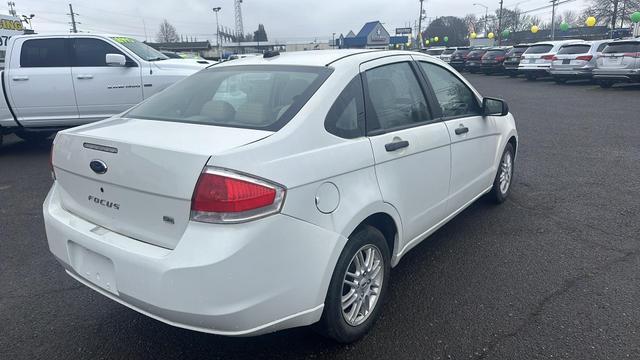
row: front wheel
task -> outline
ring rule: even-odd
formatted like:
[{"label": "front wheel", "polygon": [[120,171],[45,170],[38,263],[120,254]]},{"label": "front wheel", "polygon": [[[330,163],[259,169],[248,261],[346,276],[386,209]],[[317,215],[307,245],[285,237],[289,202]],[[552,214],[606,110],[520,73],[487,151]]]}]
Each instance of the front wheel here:
[{"label": "front wheel", "polygon": [[600,87],[603,88],[611,88],[613,86],[613,82],[609,81],[600,81],[599,84]]},{"label": "front wheel", "polygon": [[384,236],[378,229],[365,224],[350,237],[337,262],[329,287],[325,301],[325,305],[321,320],[318,325],[318,330],[324,335],[342,343],[349,343],[359,340],[368,333],[378,316],[386,294],[388,286],[390,269],[390,251]]},{"label": "front wheel", "polygon": [[52,132],[47,131],[39,132],[26,132],[22,131],[24,132],[16,132],[16,135],[20,138],[28,142],[34,143],[38,143],[42,142],[48,138],[54,133]]},{"label": "front wheel", "polygon": [[515,152],[512,144],[508,143],[503,153],[493,185],[490,195],[496,203],[503,203],[509,195],[512,182],[514,165]]},{"label": "front wheel", "polygon": [[526,74],[525,76],[527,80],[531,81],[535,81],[537,78],[537,76],[533,74]]}]

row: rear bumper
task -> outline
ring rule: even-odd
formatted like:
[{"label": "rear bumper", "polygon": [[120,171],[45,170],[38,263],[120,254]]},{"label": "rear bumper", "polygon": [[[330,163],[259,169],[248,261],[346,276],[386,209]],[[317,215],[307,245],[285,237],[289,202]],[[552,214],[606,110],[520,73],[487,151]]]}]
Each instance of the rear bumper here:
[{"label": "rear bumper", "polygon": [[503,65],[504,64],[497,62],[499,63],[483,63],[481,64],[481,68],[482,70],[491,71],[501,71],[505,69]]},{"label": "rear bumper", "polygon": [[593,78],[599,80],[605,80],[621,82],[633,82],[640,81],[640,69],[636,70],[626,70],[628,69],[618,71],[614,70],[609,70],[595,69],[593,72]]},{"label": "rear bumper", "polygon": [[549,73],[555,77],[562,78],[591,78],[592,74],[592,69],[558,69],[550,68]]},{"label": "rear bumper", "polygon": [[339,235],[303,221],[284,215],[276,215],[237,226],[190,223],[176,248],[169,250],[132,239],[92,224],[62,208],[55,182],[43,205],[46,232],[50,250],[73,278],[102,294],[141,313],[171,325],[202,332],[235,336],[256,335],[287,328],[312,324],[320,319],[329,281],[338,256],[346,240]]}]

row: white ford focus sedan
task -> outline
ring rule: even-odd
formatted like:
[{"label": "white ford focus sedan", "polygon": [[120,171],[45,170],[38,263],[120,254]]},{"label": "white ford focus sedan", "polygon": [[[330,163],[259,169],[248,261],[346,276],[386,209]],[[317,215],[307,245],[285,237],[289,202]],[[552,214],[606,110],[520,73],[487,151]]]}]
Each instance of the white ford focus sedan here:
[{"label": "white ford focus sedan", "polygon": [[214,65],[180,82],[117,117],[60,132],[55,139],[52,152],[53,185],[43,206],[49,248],[71,277],[98,292],[141,313],[175,326],[222,335],[254,335],[317,323],[317,329],[340,342],[352,342],[365,335],[377,318],[389,287],[389,273],[404,254],[484,194],[501,203],[509,194],[518,141],[514,120],[503,101],[482,96],[452,68],[436,58],[413,52],[356,50],[270,54]]}]

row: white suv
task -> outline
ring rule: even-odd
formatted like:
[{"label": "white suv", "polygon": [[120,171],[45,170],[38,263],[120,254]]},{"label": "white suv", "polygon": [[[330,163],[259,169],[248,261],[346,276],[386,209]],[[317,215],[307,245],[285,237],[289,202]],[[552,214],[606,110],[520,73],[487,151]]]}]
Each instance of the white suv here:
[{"label": "white suv", "polygon": [[273,54],[218,64],[189,77],[118,117],[59,132],[51,152],[54,184],[43,205],[49,248],[73,278],[115,301],[168,324],[199,331],[227,335],[254,335],[318,322],[324,333],[343,343],[357,340],[372,327],[388,290],[390,268],[398,264],[404,254],[484,194],[502,203],[509,194],[518,140],[514,120],[503,101],[481,97],[465,79],[443,62],[421,53],[391,51],[328,51]]}]

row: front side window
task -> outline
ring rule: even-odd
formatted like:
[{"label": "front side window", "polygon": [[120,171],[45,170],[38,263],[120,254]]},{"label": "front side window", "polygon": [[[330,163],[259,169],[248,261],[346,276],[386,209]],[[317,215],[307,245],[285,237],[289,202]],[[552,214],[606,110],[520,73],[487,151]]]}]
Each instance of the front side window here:
[{"label": "front side window", "polygon": [[367,109],[372,109],[367,114],[367,131],[384,131],[398,128],[402,128],[432,120],[425,98],[411,65],[407,62],[403,62],[382,66],[366,71],[365,75],[369,102]]},{"label": "front side window", "polygon": [[432,87],[442,111],[442,117],[447,118],[455,117],[476,116],[481,115],[481,111],[475,94],[457,77],[447,70],[439,66],[425,62],[419,63]]},{"label": "front side window", "polygon": [[343,138],[356,138],[364,135],[364,99],[361,79],[358,75],[347,85],[334,103],[329,111],[325,120],[325,129],[330,133]]},{"label": "front side window", "polygon": [[107,66],[106,61],[106,54],[120,54],[125,55],[119,50],[102,40],[90,38],[79,38],[73,40],[73,49],[75,56],[74,66],[79,67],[98,67]]},{"label": "front side window", "polygon": [[20,67],[66,67],[70,66],[70,59],[67,44],[67,39],[59,38],[55,38],[53,39],[31,39],[24,42],[21,49],[20,58]]},{"label": "front side window", "polygon": [[201,71],[179,82],[132,109],[124,116],[136,118],[254,129],[276,131],[291,120],[330,74],[331,70],[325,67],[271,65],[251,66],[247,65],[215,67]]}]

